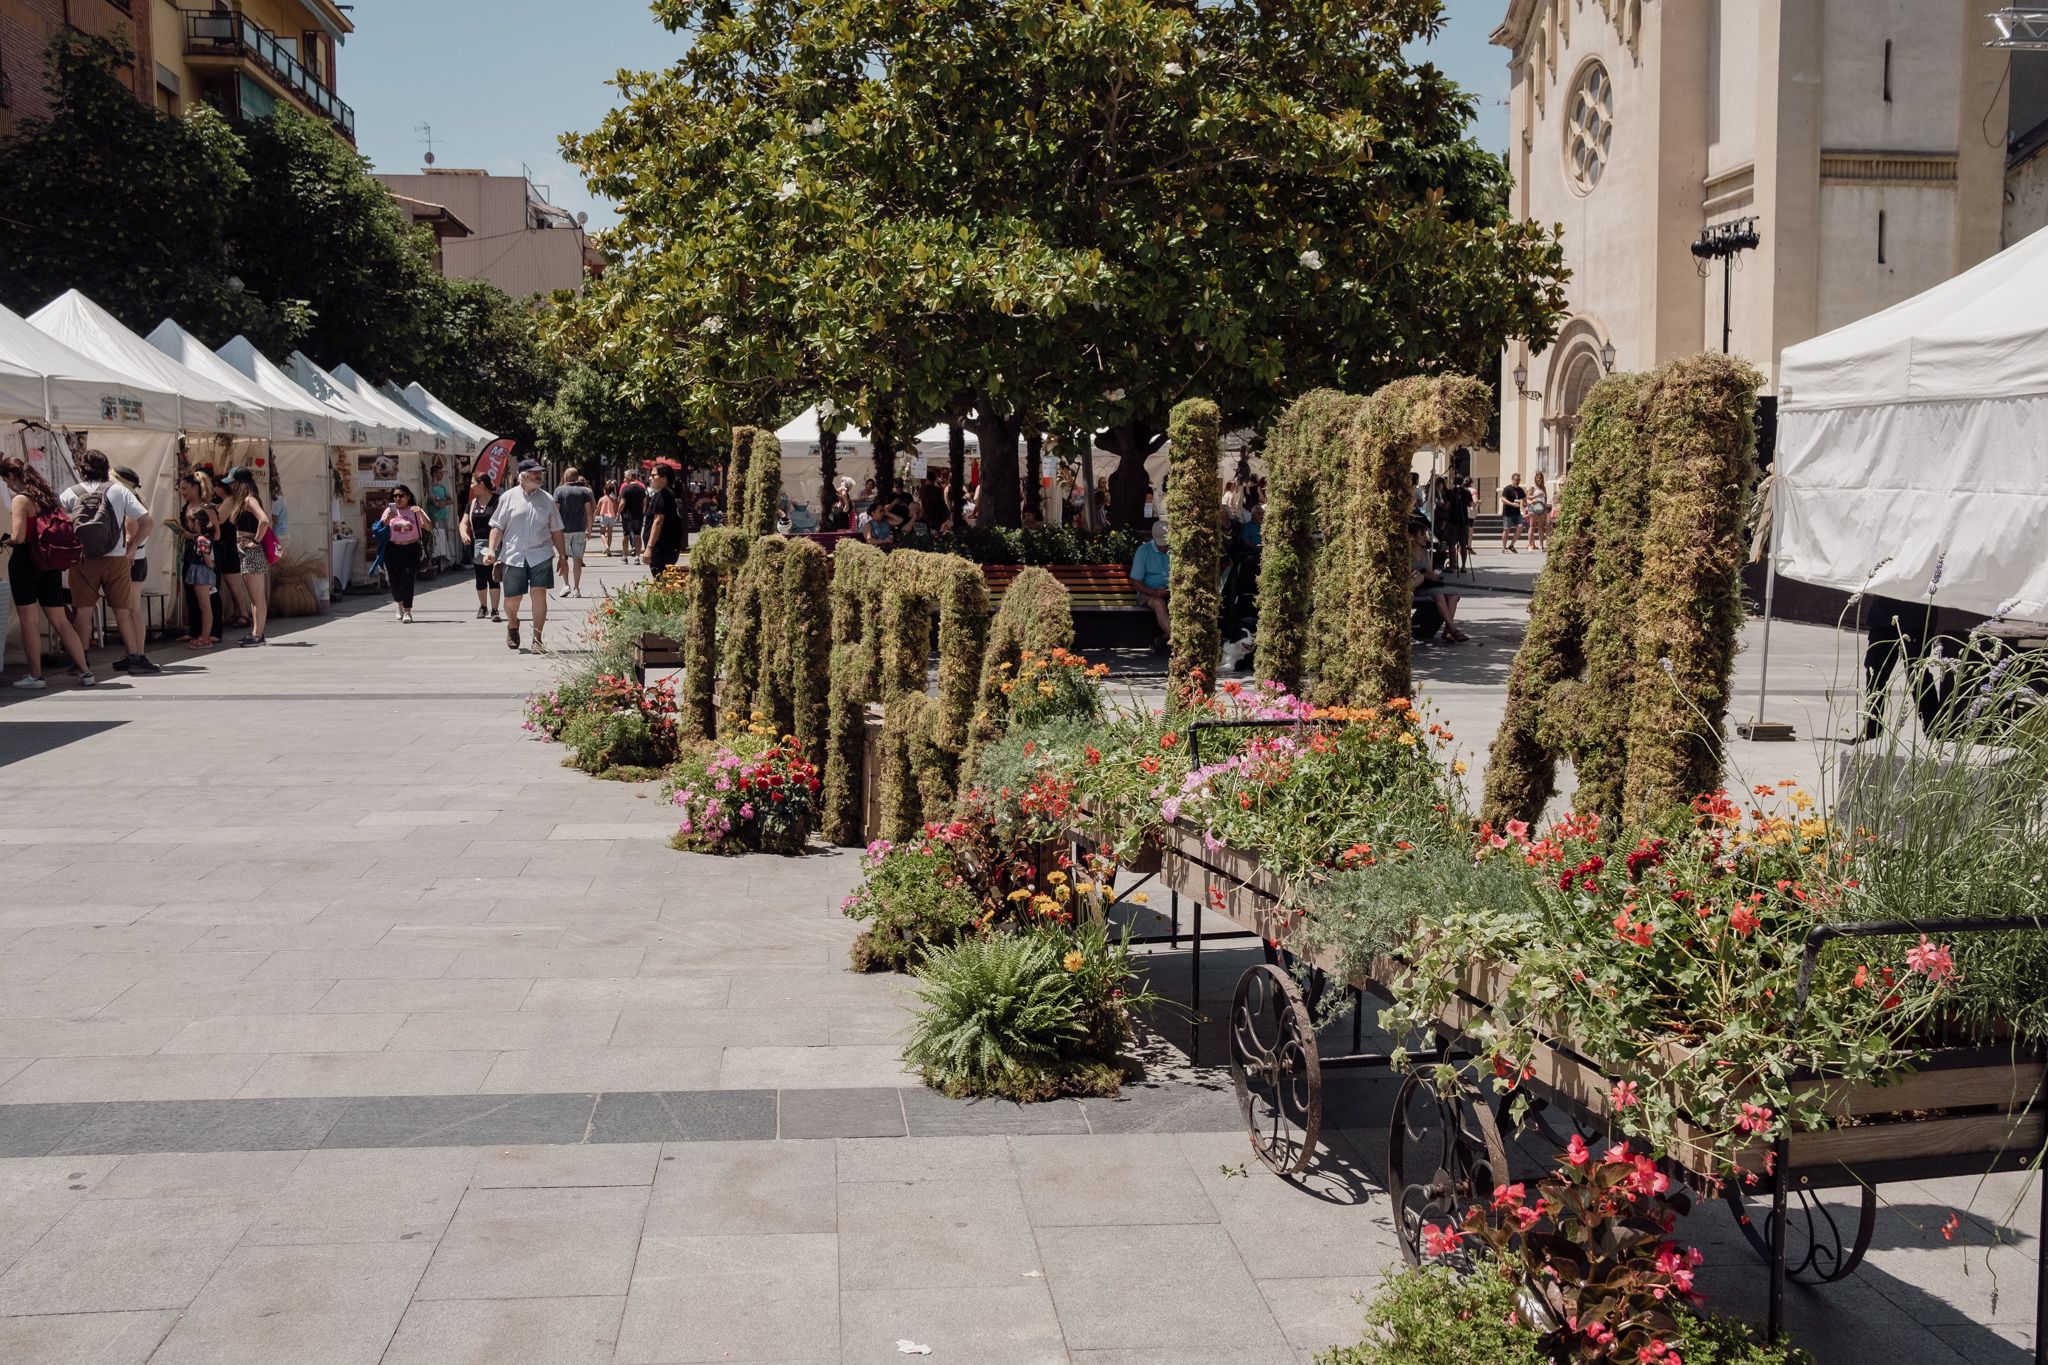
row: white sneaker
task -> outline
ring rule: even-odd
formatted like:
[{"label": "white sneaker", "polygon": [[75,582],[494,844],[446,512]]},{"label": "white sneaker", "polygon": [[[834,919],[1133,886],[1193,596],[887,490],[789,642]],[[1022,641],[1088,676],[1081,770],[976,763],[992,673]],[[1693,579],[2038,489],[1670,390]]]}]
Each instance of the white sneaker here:
[{"label": "white sneaker", "polygon": [[38,691],[47,689],[47,683],[43,678],[30,675],[16,680],[11,686],[17,690],[30,691]]},{"label": "white sneaker", "polygon": [[80,674],[78,678],[79,687],[88,688],[96,687],[98,680],[92,672],[87,671]]}]

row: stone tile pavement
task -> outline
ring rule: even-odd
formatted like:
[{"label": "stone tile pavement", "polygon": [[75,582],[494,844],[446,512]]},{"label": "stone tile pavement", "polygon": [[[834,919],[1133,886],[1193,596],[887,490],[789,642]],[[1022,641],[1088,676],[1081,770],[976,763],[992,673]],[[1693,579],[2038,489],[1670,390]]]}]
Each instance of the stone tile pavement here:
[{"label": "stone tile pavement", "polygon": [[[1294,1363],[1361,1330],[1356,1303],[1396,1261],[1379,1171],[1388,1085],[1373,1079],[1331,1096],[1336,1125],[1311,1176],[1285,1183],[1247,1159],[1213,1023],[1192,1066],[1183,1017],[1167,1014],[1143,1041],[1149,1075],[1121,1100],[1019,1107],[953,1103],[918,1087],[897,1062],[904,985],[842,970],[850,930],[834,907],[857,873],[851,856],[725,860],[675,854],[652,787],[592,783],[518,730],[517,698],[546,680],[546,661],[511,653],[453,578],[423,595],[413,627],[354,599],[335,618],[278,626],[273,649],[193,656],[162,646],[163,677],[0,700],[0,1278],[0,1362],[74,1362],[802,1362],[900,1360],[899,1341],[931,1346],[933,1361],[1178,1365]],[[1849,1285],[1791,1295],[1795,1329],[1827,1361],[2021,1361],[2031,1336],[2035,1198],[2015,1177],[1888,1188],[1870,1265]],[[1505,595],[1472,607],[1483,650],[1424,655],[1425,690],[1468,735],[1490,734],[1522,603]],[[1686,1230],[1706,1246],[1716,1302],[1760,1314],[1760,1279],[1724,1210],[1703,1209]],[[1785,677],[1820,701],[1831,638],[1795,634]],[[1213,942],[1203,958],[1203,1005],[1218,1014],[1249,953]],[[1187,998],[1186,948],[1152,956],[1163,989]],[[1966,1209],[1963,1247],[1939,1236],[1950,1209]]]}]

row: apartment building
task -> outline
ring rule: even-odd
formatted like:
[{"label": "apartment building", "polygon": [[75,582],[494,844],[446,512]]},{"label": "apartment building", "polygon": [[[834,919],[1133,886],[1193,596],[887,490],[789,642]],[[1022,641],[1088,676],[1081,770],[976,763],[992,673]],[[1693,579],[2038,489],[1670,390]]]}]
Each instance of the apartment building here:
[{"label": "apartment building", "polygon": [[[436,230],[443,273],[448,278],[479,278],[492,282],[516,299],[563,290],[579,294],[587,280],[602,273],[604,260],[575,215],[547,201],[544,191],[525,176],[492,175],[482,170],[428,167],[416,175],[378,173],[377,177],[419,222]],[[442,225],[451,220],[468,232],[449,232]]]}]

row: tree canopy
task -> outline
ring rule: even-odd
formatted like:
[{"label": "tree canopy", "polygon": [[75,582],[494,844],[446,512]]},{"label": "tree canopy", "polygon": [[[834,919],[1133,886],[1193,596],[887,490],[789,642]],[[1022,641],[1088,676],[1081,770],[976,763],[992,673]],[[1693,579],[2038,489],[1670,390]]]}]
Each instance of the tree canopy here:
[{"label": "tree canopy", "polygon": [[1232,0],[1200,5],[1111,0],[657,0],[656,15],[696,39],[674,68],[621,78],[622,105],[594,132],[565,142],[596,188],[619,202],[618,264],[593,306],[611,360],[678,387],[693,411],[724,423],[758,419],[790,398],[830,396],[866,425],[892,415],[899,431],[972,412],[996,509],[1013,520],[1017,432],[1088,433],[1125,456],[1156,449],[1173,403],[1194,392],[1216,399],[1232,426],[1261,421],[1296,394],[1322,385],[1368,391],[1403,373],[1481,369],[1514,334],[1547,340],[1561,309],[1562,255],[1549,232],[1505,219],[1506,169],[1464,137],[1470,100],[1407,48],[1442,23],[1438,0]]}]

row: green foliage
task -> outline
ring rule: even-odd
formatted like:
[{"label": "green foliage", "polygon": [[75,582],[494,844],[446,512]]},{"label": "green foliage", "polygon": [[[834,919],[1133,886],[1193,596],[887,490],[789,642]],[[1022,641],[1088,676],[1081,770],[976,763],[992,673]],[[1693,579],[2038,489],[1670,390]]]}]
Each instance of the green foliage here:
[{"label": "green foliage", "polygon": [[847,540],[835,549],[832,585],[832,646],[830,654],[824,811],[820,828],[827,841],[839,846],[858,846],[863,840],[862,786],[867,702],[880,699],[880,579],[886,556],[879,549]]},{"label": "green foliage", "polygon": [[1335,607],[1321,595],[1342,581],[1338,576],[1320,584],[1316,573],[1317,537],[1342,506],[1336,495],[1344,462],[1346,431],[1359,420],[1363,399],[1322,388],[1299,397],[1280,418],[1266,449],[1269,474],[1258,597],[1259,619],[1256,665],[1259,678],[1278,683],[1296,694],[1332,633],[1309,631],[1312,609]]},{"label": "green foliage", "polygon": [[1221,454],[1221,416],[1215,404],[1204,399],[1188,399],[1174,408],[1170,423],[1171,461],[1165,507],[1171,544],[1169,577],[1170,649],[1167,684],[1169,697],[1206,696],[1213,687],[1220,664],[1221,495],[1219,469]]},{"label": "green foliage", "polygon": [[657,15],[693,40],[672,69],[623,79],[623,107],[566,149],[621,211],[614,268],[587,304],[604,322],[602,346],[721,422],[764,420],[781,396],[831,393],[871,432],[886,412],[906,431],[932,416],[975,409],[999,505],[1009,500],[995,428],[1109,432],[1125,455],[1155,446],[1170,407],[1197,377],[1225,409],[1255,422],[1299,389],[1328,383],[1366,390],[1404,372],[1490,365],[1508,334],[1547,339],[1561,310],[1562,255],[1549,231],[1506,221],[1506,168],[1465,138],[1471,101],[1410,51],[1441,22],[1436,4],[1252,6],[1090,5],[1014,0],[973,7],[839,0],[797,7],[757,0],[663,0]]},{"label": "green foliage", "polygon": [[794,624],[786,618],[789,600],[784,579],[789,541],[773,533],[759,537],[752,547],[748,571],[754,582],[750,600],[759,618],[751,627],[758,642],[757,674],[751,709],[779,736],[794,730],[792,679],[790,668],[790,632]]},{"label": "green foliage", "polygon": [[1075,637],[1068,591],[1052,574],[1040,568],[1026,568],[1013,577],[990,623],[981,665],[975,719],[976,741],[983,742],[1000,732],[1008,712],[1002,686],[1012,680],[1026,652],[1047,657],[1056,649],[1071,649]]},{"label": "green foliage", "polygon": [[575,751],[568,763],[584,772],[601,775],[619,768],[635,769],[637,777],[654,775],[676,757],[676,744],[673,728],[666,728],[640,710],[582,713],[571,718],[561,731],[561,741]]},{"label": "green foliage", "polygon": [[1623,810],[1634,820],[1648,820],[1718,785],[1722,758],[1722,731],[1742,616],[1739,575],[1746,553],[1744,517],[1756,475],[1754,408],[1763,377],[1745,362],[1712,353],[1665,365],[1653,375],[1644,400],[1644,423],[1654,464],[1641,570],[1635,590],[1637,680],[1629,724],[1629,759],[1623,787]]},{"label": "green foliage", "polygon": [[698,467],[706,462],[687,444],[683,433],[686,419],[671,395],[663,393],[642,397],[632,393],[620,375],[579,361],[570,366],[551,397],[533,407],[530,417],[539,451],[558,462],[576,461],[597,483],[597,470],[616,471],[644,460],[663,458]]},{"label": "green foliage", "polygon": [[[186,119],[170,119],[139,99],[115,68],[134,59],[125,47],[66,28],[51,41],[47,63],[52,112],[46,119],[26,119],[0,149],[0,183],[7,186],[7,207],[0,219],[0,301],[26,315],[75,286],[130,325],[146,332],[167,314],[219,341],[263,321],[264,307],[227,284],[235,269],[226,229],[233,204],[249,189],[241,141],[212,108],[202,106]],[[33,72],[15,71],[17,83],[35,80]]]},{"label": "green foliage", "polygon": [[[985,580],[977,567],[956,557],[904,550],[887,555],[881,570],[880,638],[882,695],[885,706],[880,794],[883,832],[892,839],[903,839],[921,822],[945,817],[954,797],[960,760],[970,735],[989,620]],[[931,647],[930,617],[938,616],[938,689],[935,697],[925,694]]]},{"label": "green foliage", "polygon": [[971,937],[927,953],[916,971],[921,1008],[904,1052],[906,1062],[921,1069],[928,1085],[954,1096],[994,1096],[1025,1102],[1072,1094],[1114,1094],[1122,1081],[1114,1057],[1129,1035],[1128,1010],[1150,1002],[1127,988],[1135,977],[1126,943],[1109,939],[1100,926],[1085,926],[1072,935],[1054,928]]},{"label": "green foliage", "polygon": [[845,915],[866,924],[852,951],[853,970],[907,972],[930,950],[950,946],[966,934],[982,913],[982,903],[966,880],[957,842],[927,839],[899,845],[877,840],[862,859],[863,879],[860,887],[841,904]]},{"label": "green foliage", "polygon": [[683,641],[685,697],[681,708],[684,731],[695,738],[708,739],[720,731],[716,684],[720,673],[720,612],[746,557],[748,538],[736,528],[720,527],[700,532],[692,548],[689,608]]},{"label": "green foliage", "polygon": [[934,538],[931,548],[937,552],[955,554],[983,564],[1039,566],[1078,564],[1128,564],[1144,537],[1135,532],[1115,529],[1091,532],[1072,527],[1051,525],[1019,529],[996,527],[970,527]]},{"label": "green foliage", "polygon": [[[776,530],[782,493],[780,457],[780,447],[773,430],[763,428],[752,430],[752,452],[747,462],[742,528],[757,536],[772,536]],[[735,433],[736,449],[740,434]]]},{"label": "green foliage", "polygon": [[810,540],[797,539],[787,542],[782,573],[783,619],[786,636],[781,655],[787,670],[792,732],[813,764],[823,765],[827,741],[832,639],[831,559],[823,548]]},{"label": "green foliage", "polygon": [[1704,354],[1667,365],[1651,375],[1611,376],[1595,386],[1584,403],[1572,479],[1566,482],[1551,552],[1531,607],[1531,626],[1511,672],[1507,720],[1495,742],[1483,813],[1490,822],[1537,819],[1553,793],[1557,757],[1571,758],[1580,782],[1573,804],[1582,811],[1646,821],[1719,785],[1722,725],[1741,618],[1738,576],[1743,555],[1742,512],[1755,474],[1753,408],[1759,376],[1742,363]]},{"label": "green foliage", "polygon": [[1391,1274],[1366,1310],[1366,1321],[1376,1335],[1355,1346],[1340,1347],[1318,1354],[1315,1365],[1557,1365],[1556,1357],[1543,1348],[1540,1336],[1521,1319],[1518,1288],[1486,1265],[1466,1276],[1440,1265],[1430,1265]]}]

